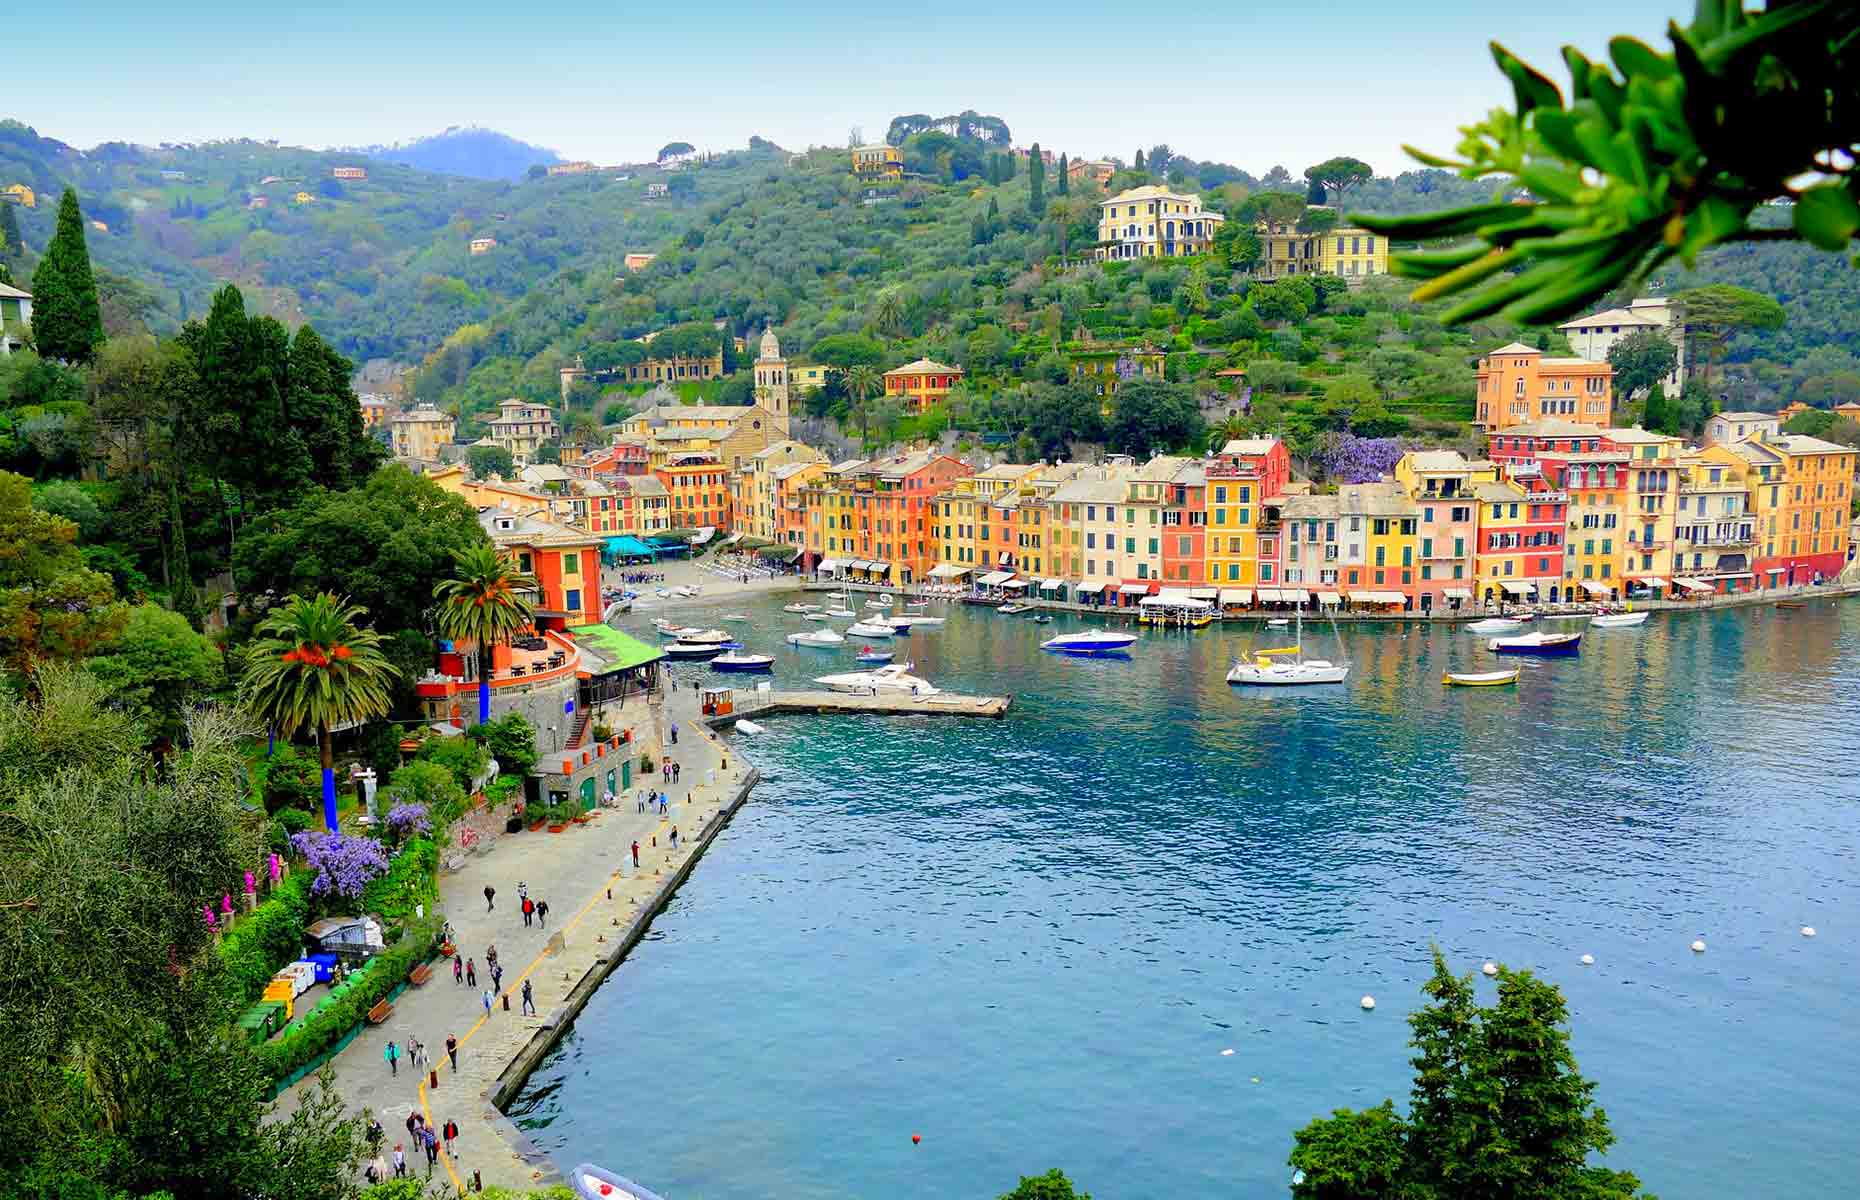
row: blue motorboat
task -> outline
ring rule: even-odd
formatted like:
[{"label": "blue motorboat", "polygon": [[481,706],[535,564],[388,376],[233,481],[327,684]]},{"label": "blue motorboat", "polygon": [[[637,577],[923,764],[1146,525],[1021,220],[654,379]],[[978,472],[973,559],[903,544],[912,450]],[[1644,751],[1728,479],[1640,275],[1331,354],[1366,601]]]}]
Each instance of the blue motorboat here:
[{"label": "blue motorboat", "polygon": [[727,673],[742,673],[771,672],[774,660],[772,656],[756,654],[745,654],[733,650],[712,659],[709,664],[712,670]]},{"label": "blue motorboat", "polygon": [[1047,640],[1040,645],[1043,650],[1075,655],[1095,655],[1127,652],[1139,639],[1136,635],[1105,630],[1063,634]]},{"label": "blue motorboat", "polygon": [[856,657],[857,662],[865,664],[878,664],[891,662],[894,657],[894,651],[877,649],[872,647],[862,647]]},{"label": "blue motorboat", "polygon": [[1546,656],[1561,656],[1574,655],[1579,652],[1580,633],[1554,634],[1540,631],[1516,636],[1495,638],[1489,642],[1489,650],[1499,654]]}]

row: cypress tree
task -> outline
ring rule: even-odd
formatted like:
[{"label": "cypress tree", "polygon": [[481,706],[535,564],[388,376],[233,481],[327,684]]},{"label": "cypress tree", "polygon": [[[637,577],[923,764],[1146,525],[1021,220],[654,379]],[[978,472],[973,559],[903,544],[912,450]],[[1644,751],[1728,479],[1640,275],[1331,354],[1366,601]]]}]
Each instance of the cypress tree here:
[{"label": "cypress tree", "polygon": [[1056,191],[1058,195],[1069,195],[1069,165],[1067,155],[1063,151],[1059,159]]},{"label": "cypress tree", "polygon": [[1135,163],[1135,170],[1140,172],[1146,170],[1145,161],[1145,156],[1143,151],[1140,147],[1136,152]]},{"label": "cypress tree", "polygon": [[67,188],[61,199],[54,234],[33,277],[33,334],[38,352],[45,357],[71,363],[90,363],[104,339],[101,312],[75,189]]},{"label": "cypress tree", "polygon": [[0,201],[0,255],[17,255],[23,253],[23,243],[12,203]]},{"label": "cypress tree", "polygon": [[1043,215],[1046,205],[1044,190],[1044,166],[1041,148],[1037,142],[1031,148],[1029,159],[1029,178],[1030,182],[1029,211],[1036,217]]}]

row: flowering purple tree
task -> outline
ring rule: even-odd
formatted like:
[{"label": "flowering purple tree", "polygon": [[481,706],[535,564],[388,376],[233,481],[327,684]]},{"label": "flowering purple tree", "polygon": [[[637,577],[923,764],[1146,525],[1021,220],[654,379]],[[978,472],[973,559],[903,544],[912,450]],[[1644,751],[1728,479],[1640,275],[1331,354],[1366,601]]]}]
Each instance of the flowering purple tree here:
[{"label": "flowering purple tree", "polygon": [[304,857],[309,868],[317,874],[311,889],[313,896],[331,892],[349,899],[359,898],[365,885],[388,870],[388,859],[381,845],[373,839],[320,832],[306,831],[292,836],[290,840],[294,851]]},{"label": "flowering purple tree", "polygon": [[1376,481],[1389,474],[1406,449],[1399,438],[1366,438],[1344,431],[1327,434],[1318,452],[1318,462],[1327,478],[1337,483],[1362,483]]},{"label": "flowering purple tree", "polygon": [[429,834],[431,823],[426,805],[422,803],[402,803],[395,806],[387,813],[385,822],[391,843],[397,845],[411,836]]}]

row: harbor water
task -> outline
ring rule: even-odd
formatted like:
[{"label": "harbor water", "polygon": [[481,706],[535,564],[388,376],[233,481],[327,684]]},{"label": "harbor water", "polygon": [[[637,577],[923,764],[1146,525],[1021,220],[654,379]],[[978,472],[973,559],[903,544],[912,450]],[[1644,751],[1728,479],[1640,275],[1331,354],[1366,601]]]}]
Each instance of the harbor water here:
[{"label": "harbor water", "polygon": [[[896,641],[897,657],[946,690],[1015,696],[1006,720],[791,716],[734,741],[766,778],[632,957],[608,980],[510,1113],[561,1166],[597,1160],[677,1200],[993,1197],[1025,1175],[1060,1167],[1097,1198],[1283,1196],[1294,1130],[1334,1108],[1408,1099],[1407,1023],[1437,944],[1463,973],[1488,960],[1539,971],[1568,996],[1576,1053],[1619,1137],[1606,1163],[1636,1172],[1663,1199],[1836,1195],[1860,1185],[1860,1147],[1850,1116],[1860,1037],[1860,602],[1657,616],[1642,629],[1585,631],[1579,658],[1528,662],[1516,688],[1442,688],[1441,672],[1506,666],[1463,629],[1364,625],[1340,633],[1353,672],[1347,686],[1273,691],[1232,689],[1223,676],[1240,648],[1286,640],[1260,626],[1147,634],[1128,661],[1055,658],[1038,642],[1089,625],[938,605],[948,625]],[[856,638],[838,650],[795,650],[781,636],[812,627],[771,600],[736,602],[743,642],[777,656],[776,687],[855,668]],[[713,626],[725,607],[689,601],[669,616]],[[1308,653],[1336,657],[1338,637],[1307,623]],[[674,679],[722,681],[699,665],[679,664]]]}]

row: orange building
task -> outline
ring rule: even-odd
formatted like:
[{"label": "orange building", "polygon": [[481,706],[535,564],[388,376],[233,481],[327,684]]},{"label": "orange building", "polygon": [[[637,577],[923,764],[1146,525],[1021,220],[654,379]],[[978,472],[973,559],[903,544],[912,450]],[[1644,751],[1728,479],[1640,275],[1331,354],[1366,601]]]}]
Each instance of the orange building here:
[{"label": "orange building", "polygon": [[925,579],[934,564],[937,546],[932,526],[933,500],[973,469],[959,460],[926,450],[893,458],[835,465],[802,488],[807,510],[808,569],[905,586]]},{"label": "orange building", "polygon": [[1853,448],[1802,435],[1763,436],[1760,444],[1781,458],[1780,493],[1771,487],[1772,520],[1767,523],[1757,566],[1760,586],[1801,585],[1832,578],[1845,568],[1850,509],[1856,452]]},{"label": "orange building", "polygon": [[[532,515],[521,515],[505,508],[492,508],[481,513],[480,522],[500,552],[514,561],[519,571],[537,579],[536,615],[538,627],[556,629],[601,621],[600,560],[601,537]],[[497,647],[498,653],[507,653],[510,647]]]},{"label": "orange building", "polygon": [[723,464],[713,461],[670,464],[654,469],[652,473],[666,489],[670,499],[670,519],[674,529],[728,528],[731,521],[731,508],[729,474]]},{"label": "orange building", "polygon": [[920,413],[929,407],[946,399],[951,388],[963,379],[965,374],[962,368],[948,366],[924,358],[886,372],[884,378],[885,396],[901,399],[910,413]]},{"label": "orange building", "polygon": [[1538,349],[1515,342],[1490,352],[1479,360],[1476,372],[1476,412],[1474,424],[1486,435],[1549,418],[1605,427],[1612,425],[1612,368],[1607,362],[1592,362],[1578,358],[1549,358]]}]

